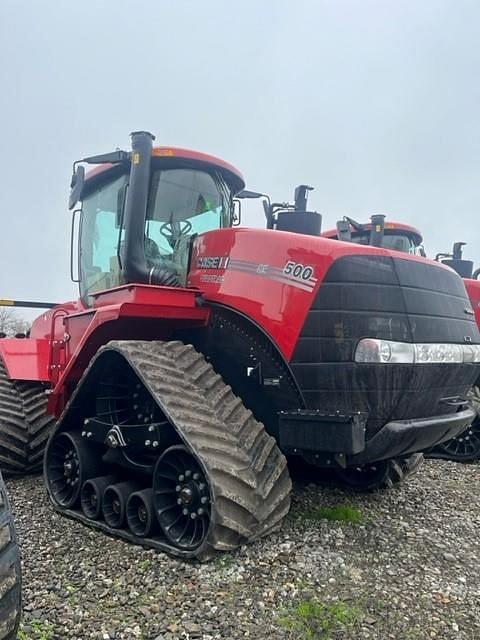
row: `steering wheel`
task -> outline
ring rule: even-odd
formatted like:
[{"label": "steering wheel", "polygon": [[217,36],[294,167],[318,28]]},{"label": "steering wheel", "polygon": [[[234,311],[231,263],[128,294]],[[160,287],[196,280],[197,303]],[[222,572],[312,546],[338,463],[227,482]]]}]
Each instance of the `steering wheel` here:
[{"label": "steering wheel", "polygon": [[175,246],[176,242],[181,236],[188,235],[192,228],[192,224],[187,220],[180,220],[178,221],[172,221],[162,224],[159,231],[162,236],[166,238],[166,239],[173,248]]}]

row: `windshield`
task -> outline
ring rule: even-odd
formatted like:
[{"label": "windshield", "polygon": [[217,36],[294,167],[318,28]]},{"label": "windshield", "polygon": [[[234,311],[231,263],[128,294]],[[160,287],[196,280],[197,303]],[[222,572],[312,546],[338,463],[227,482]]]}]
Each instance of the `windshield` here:
[{"label": "windshield", "polygon": [[[396,234],[391,234],[385,233],[382,240],[382,247],[406,253],[412,254],[416,254],[416,245],[412,237],[408,235]],[[352,234],[352,240],[356,243],[366,245],[370,244],[370,233]]]},{"label": "windshield", "polygon": [[230,190],[220,175],[207,173],[203,171],[186,169],[172,169],[153,172],[145,228],[147,266],[168,268],[176,271],[182,280],[186,272],[188,257],[188,239],[193,235],[220,228],[231,226],[233,199]]}]

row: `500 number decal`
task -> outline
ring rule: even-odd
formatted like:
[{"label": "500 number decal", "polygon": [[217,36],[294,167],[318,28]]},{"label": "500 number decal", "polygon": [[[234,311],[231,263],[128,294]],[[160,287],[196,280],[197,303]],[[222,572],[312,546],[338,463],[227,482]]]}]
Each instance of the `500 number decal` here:
[{"label": "500 number decal", "polygon": [[310,280],[313,276],[314,270],[311,266],[300,264],[302,263],[296,263],[293,261],[288,261],[283,268],[283,272],[285,275],[293,277],[299,280],[306,281]]}]

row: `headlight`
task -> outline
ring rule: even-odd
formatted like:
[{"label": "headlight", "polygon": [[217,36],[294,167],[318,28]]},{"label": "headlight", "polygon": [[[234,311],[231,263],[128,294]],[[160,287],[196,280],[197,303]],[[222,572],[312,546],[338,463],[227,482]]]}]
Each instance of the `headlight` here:
[{"label": "headlight", "polygon": [[355,361],[361,363],[410,364],[467,363],[480,362],[480,345],[465,345],[442,343],[407,343],[368,338],[359,341],[355,353]]},{"label": "headlight", "polygon": [[480,345],[463,345],[464,362],[480,362]]},{"label": "headlight", "polygon": [[355,353],[355,361],[366,363],[413,363],[414,353],[414,345],[409,343],[404,343],[368,338],[360,340],[358,344]]}]

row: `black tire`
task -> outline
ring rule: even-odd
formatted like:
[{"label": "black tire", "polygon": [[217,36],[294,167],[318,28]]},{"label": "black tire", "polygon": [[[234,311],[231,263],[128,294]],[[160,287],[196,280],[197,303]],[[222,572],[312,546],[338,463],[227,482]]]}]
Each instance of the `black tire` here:
[{"label": "black tire", "polygon": [[11,512],[3,479],[0,472],[0,640],[14,640],[19,626],[21,611],[21,574],[19,550]]},{"label": "black tire", "polygon": [[427,453],[428,457],[448,460],[456,462],[471,462],[480,459],[480,388],[477,384],[472,389],[469,395],[471,406],[476,410],[477,416],[471,425],[463,432],[456,437],[438,445]]},{"label": "black tire", "polygon": [[6,475],[19,475],[41,471],[44,450],[54,421],[52,417],[46,415],[46,387],[44,383],[12,380],[8,377],[4,364],[0,358],[0,470]]},{"label": "black tire", "polygon": [[418,469],[423,460],[423,454],[413,454],[408,457],[385,460],[365,465],[349,467],[337,470],[337,476],[341,484],[352,490],[360,493],[388,489],[400,483],[409,475]]}]

